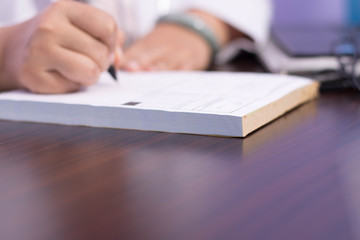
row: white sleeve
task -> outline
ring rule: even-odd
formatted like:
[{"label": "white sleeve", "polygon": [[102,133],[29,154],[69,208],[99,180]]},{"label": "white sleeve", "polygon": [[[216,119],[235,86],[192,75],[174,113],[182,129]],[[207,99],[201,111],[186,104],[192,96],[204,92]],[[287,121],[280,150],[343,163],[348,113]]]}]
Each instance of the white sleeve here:
[{"label": "white sleeve", "polygon": [[263,46],[266,42],[268,38],[271,21],[272,9],[270,0],[192,0],[188,2],[187,7],[190,9],[198,9],[210,13],[231,25],[232,26],[246,34],[254,40],[257,45]]},{"label": "white sleeve", "polygon": [[1,3],[0,14],[0,27],[8,26],[22,22],[34,16],[38,11],[40,6],[44,7],[50,3],[50,0],[13,0],[11,1],[2,1]]}]

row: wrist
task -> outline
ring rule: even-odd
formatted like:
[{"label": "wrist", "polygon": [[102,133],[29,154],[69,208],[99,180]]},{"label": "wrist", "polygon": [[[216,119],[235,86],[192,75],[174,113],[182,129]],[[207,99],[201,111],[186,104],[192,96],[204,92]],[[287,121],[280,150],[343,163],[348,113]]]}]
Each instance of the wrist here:
[{"label": "wrist", "polygon": [[184,28],[192,32],[201,37],[208,46],[211,52],[210,65],[212,64],[217,52],[221,46],[217,37],[212,28],[210,28],[206,22],[201,18],[191,14],[173,14],[171,15],[167,15],[160,18],[157,23],[173,24]]},{"label": "wrist", "polygon": [[210,14],[200,10],[191,10],[187,13],[201,19],[205,22],[207,26],[211,29],[215,36],[218,41],[219,45],[220,48],[226,45],[230,40],[230,29],[229,25],[216,17]]}]

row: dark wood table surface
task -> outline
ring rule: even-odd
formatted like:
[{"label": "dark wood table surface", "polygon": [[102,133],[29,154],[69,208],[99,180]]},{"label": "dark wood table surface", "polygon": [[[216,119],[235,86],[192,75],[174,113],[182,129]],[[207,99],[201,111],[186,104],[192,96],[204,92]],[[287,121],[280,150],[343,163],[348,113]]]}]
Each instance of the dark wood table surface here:
[{"label": "dark wood table surface", "polygon": [[325,240],[360,239],[360,94],[352,90],[334,93],[324,93],[317,99],[298,108],[243,139],[136,131],[0,121],[0,240],[122,239],[200,239],[222,239]]}]

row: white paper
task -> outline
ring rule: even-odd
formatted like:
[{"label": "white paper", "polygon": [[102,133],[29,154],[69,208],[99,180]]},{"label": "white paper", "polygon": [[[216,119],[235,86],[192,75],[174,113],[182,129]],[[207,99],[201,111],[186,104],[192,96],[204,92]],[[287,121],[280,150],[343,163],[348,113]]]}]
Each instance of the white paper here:
[{"label": "white paper", "polygon": [[113,81],[107,74],[103,74],[98,84],[75,93],[51,95],[44,95],[34,94],[24,91],[13,91],[0,94],[0,100],[28,101],[33,102],[52,103],[75,104],[110,107],[119,107],[141,109],[152,109],[168,111],[189,112],[219,114],[237,116],[243,116],[282,97],[292,91],[300,87],[310,84],[310,80],[298,77],[268,74],[246,73],[208,72],[164,72],[160,73],[119,73],[118,78],[118,82]]}]

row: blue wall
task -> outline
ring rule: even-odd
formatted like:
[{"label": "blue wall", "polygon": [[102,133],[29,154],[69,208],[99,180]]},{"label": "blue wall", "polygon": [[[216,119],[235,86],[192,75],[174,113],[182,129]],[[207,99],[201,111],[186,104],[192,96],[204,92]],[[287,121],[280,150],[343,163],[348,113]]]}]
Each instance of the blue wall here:
[{"label": "blue wall", "polygon": [[[274,24],[281,25],[338,25],[343,24],[347,22],[349,18],[347,13],[350,9],[347,1],[355,1],[360,2],[360,0],[273,0],[274,6]],[[360,9],[356,12],[360,13]]]}]

